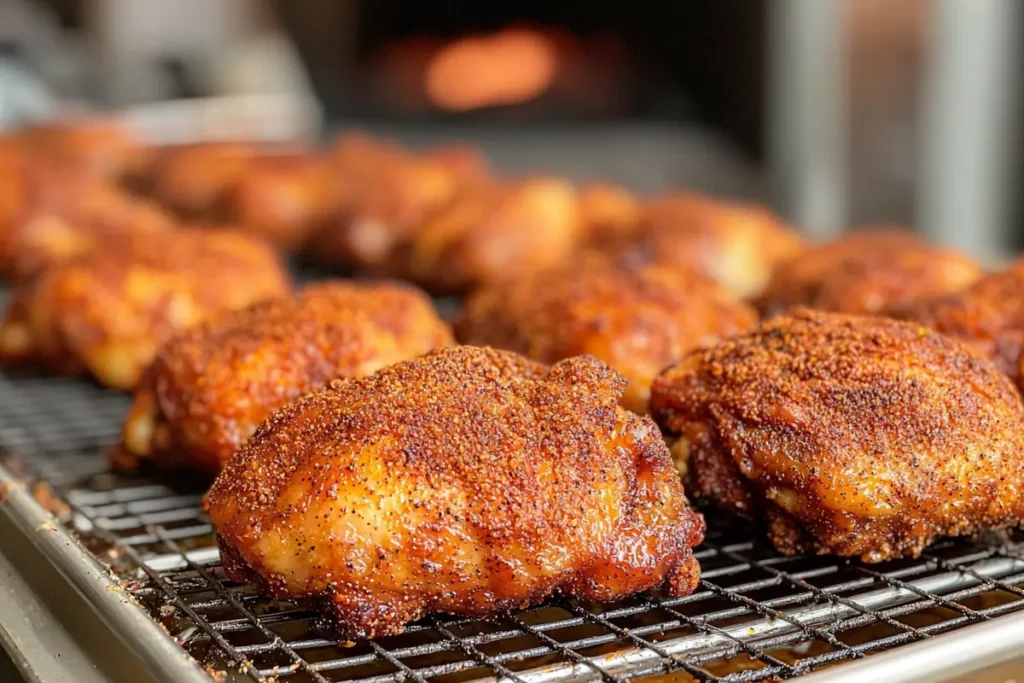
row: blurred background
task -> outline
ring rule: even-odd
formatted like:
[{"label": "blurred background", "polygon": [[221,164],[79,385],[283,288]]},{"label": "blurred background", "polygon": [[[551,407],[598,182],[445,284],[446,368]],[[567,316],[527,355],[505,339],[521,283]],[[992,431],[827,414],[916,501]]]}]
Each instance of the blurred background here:
[{"label": "blurred background", "polygon": [[1022,201],[1021,33],[1021,0],[785,0],[738,2],[590,1],[423,2],[334,0],[173,0],[0,0],[0,128],[81,109],[115,110],[157,143],[214,137],[325,138],[353,126],[415,144],[460,140],[478,144],[499,169],[511,172],[550,171],[579,180],[608,179],[644,192],[681,185],[722,195],[766,201],[813,236],[827,237],[855,225],[880,222],[910,225],[942,242],[993,260],[1024,245]]}]

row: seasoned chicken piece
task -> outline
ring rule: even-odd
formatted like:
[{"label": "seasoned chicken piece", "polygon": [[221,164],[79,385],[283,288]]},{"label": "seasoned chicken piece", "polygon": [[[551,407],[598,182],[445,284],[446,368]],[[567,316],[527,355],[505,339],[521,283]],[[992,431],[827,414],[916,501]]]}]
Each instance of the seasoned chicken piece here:
[{"label": "seasoned chicken piece", "polygon": [[419,231],[411,246],[410,274],[412,279],[437,292],[461,292],[479,285],[506,280],[567,262],[579,244],[581,232],[574,190],[568,182],[552,178],[536,178],[518,183],[483,183],[458,194],[453,201],[432,216]]},{"label": "seasoned chicken piece", "polygon": [[680,468],[688,473],[696,494],[742,516],[767,519],[771,541],[784,553],[816,552],[858,557],[869,563],[918,554],[937,537],[962,535],[1019,525],[1024,519],[1024,407],[1008,379],[958,341],[917,325],[886,319],[797,310],[764,323],[759,329],[711,348],[693,352],[654,381],[651,412],[667,434],[677,439],[672,451]]},{"label": "seasoned chicken piece", "polygon": [[594,247],[615,254],[628,261],[655,262],[694,268],[712,277],[728,287],[740,297],[750,298],[761,292],[775,267],[801,250],[801,242],[777,217],[760,207],[729,203],[693,194],[675,193],[652,200],[645,205],[640,223],[631,231],[626,231],[617,239],[593,240]]},{"label": "seasoned chicken piece", "polygon": [[20,157],[21,144],[16,134],[6,133],[0,133],[0,163],[8,162]]},{"label": "seasoned chicken piece", "polygon": [[241,179],[256,157],[258,150],[250,143],[222,141],[170,147],[161,151],[155,165],[153,194],[164,204],[185,218],[192,220],[216,221],[226,219],[226,202],[229,194]]},{"label": "seasoned chicken piece", "polygon": [[[25,207],[23,218],[14,226],[11,241],[13,249],[7,268],[18,279],[24,279],[73,258],[104,246],[107,242],[159,232],[167,232],[175,226],[173,219],[153,203],[133,196],[105,181],[64,186],[64,191],[60,197],[39,198],[35,205]],[[42,194],[54,195],[59,193],[49,189]]]},{"label": "seasoned chicken piece", "polygon": [[756,325],[756,313],[719,284],[692,270],[665,266],[622,266],[591,255],[561,268],[525,276],[512,282],[483,288],[468,299],[455,329],[461,343],[492,346],[516,351],[545,364],[576,355],[591,354],[612,366],[629,380],[622,405],[637,412],[646,413],[651,384],[656,375],[692,348],[710,344]]},{"label": "seasoned chicken piece", "polygon": [[380,273],[400,273],[404,268],[403,259],[407,258],[409,245],[424,222],[427,216],[450,200],[458,187],[457,177],[443,167],[428,160],[412,159],[389,165],[379,171],[348,208],[334,237],[335,249],[340,260],[361,270]]},{"label": "seasoned chicken piece", "polygon": [[[382,178],[395,174],[393,169],[404,167],[410,159],[403,150],[392,142],[375,139],[361,133],[346,133],[339,136],[327,155],[329,169],[336,195],[335,212],[310,241],[307,256],[311,259],[331,266],[358,267],[362,262],[358,242],[353,239],[351,227],[359,203],[363,202],[363,198]],[[365,258],[379,263],[382,259],[374,255],[384,250],[374,251],[372,242]]]},{"label": "seasoned chicken piece", "polygon": [[179,230],[113,240],[88,253],[42,272],[39,276],[17,284],[0,333],[0,361],[9,364],[38,364],[56,373],[71,374],[87,371],[103,384],[122,389],[132,389],[160,346],[176,331],[186,329],[216,315],[288,293],[289,279],[267,244],[237,233]]},{"label": "seasoned chicken piece", "polygon": [[911,234],[890,229],[876,229],[852,233],[827,243],[810,248],[776,268],[760,300],[762,311],[767,315],[782,313],[792,306],[807,306],[815,309],[854,314],[882,314],[894,308],[902,307],[917,299],[953,293],[966,288],[981,276],[981,270],[975,262],[963,254],[927,245]]},{"label": "seasoned chicken piece", "polygon": [[595,183],[581,189],[578,196],[578,207],[581,224],[588,240],[600,244],[608,241],[621,239],[635,233],[642,217],[642,202],[625,188],[609,183]]},{"label": "seasoned chicken piece", "polygon": [[87,194],[104,183],[100,178],[80,167],[49,160],[35,159],[22,153],[20,143],[12,147],[9,154],[0,154],[0,274],[10,275],[15,268],[15,262],[19,252],[18,242],[23,227],[30,216],[46,211],[63,210],[76,203],[77,198]]},{"label": "seasoned chicken piece", "polygon": [[892,311],[893,316],[923,324],[945,334],[964,341],[979,353],[988,358],[1017,384],[1019,388],[1024,389],[1024,372],[1022,354],[1024,347],[1024,260],[1019,260],[1004,270],[986,275],[968,288],[958,293],[918,301]]},{"label": "seasoned chicken piece", "polygon": [[273,300],[225,316],[175,336],[161,348],[138,388],[124,430],[123,446],[115,454],[117,465],[132,468],[142,459],[151,459],[164,466],[190,466],[216,473],[267,416],[299,396],[324,387],[333,379],[364,376],[386,366],[452,343],[450,332],[424,293],[399,283],[327,282],[309,286],[294,297]]},{"label": "seasoned chicken piece", "polygon": [[342,180],[351,180],[359,176],[365,171],[372,172],[377,164],[388,163],[402,158],[404,154],[400,146],[391,141],[376,138],[360,132],[347,132],[338,136],[330,148],[329,155],[334,169]]},{"label": "seasoned chicken piece", "polygon": [[663,440],[652,421],[618,407],[626,380],[589,356],[561,361],[549,369],[507,352],[469,347],[455,347],[391,366],[368,377],[333,383],[329,389],[298,399],[269,419],[226,465],[206,498],[206,509],[217,532],[226,574],[234,580],[255,581],[274,596],[316,601],[335,617],[344,638],[369,637],[400,633],[406,624],[431,612],[484,615],[531,605],[556,592],[584,600],[609,601],[664,584],[669,595],[685,595],[696,587],[699,569],[690,549],[703,539],[703,520],[688,507]]},{"label": "seasoned chicken piece", "polygon": [[293,251],[303,246],[312,234],[320,230],[337,209],[340,198],[331,159],[306,151],[273,147],[261,148],[249,143],[223,141],[169,148],[163,151],[155,167],[152,194],[187,220],[228,224],[267,240],[283,251]]},{"label": "seasoned chicken piece", "polygon": [[400,153],[389,148],[361,150],[356,145],[356,152],[367,158],[365,165],[338,177],[346,196],[336,222],[322,233],[318,246],[320,259],[350,266],[362,271],[380,274],[403,275],[408,269],[409,248],[428,216],[449,202],[459,190],[486,177],[485,163],[477,152],[457,147],[445,148],[418,155]]},{"label": "seasoned chicken piece", "polygon": [[226,213],[230,223],[267,240],[284,251],[293,251],[304,245],[307,239],[324,225],[337,206],[337,194],[328,161],[308,154],[267,154],[253,160],[235,186],[228,191]]},{"label": "seasoned chicken piece", "polygon": [[25,183],[22,159],[12,143],[0,138],[0,275],[5,275],[10,272],[15,253],[14,244],[15,227],[23,216],[25,203]]},{"label": "seasoned chicken piece", "polygon": [[134,233],[168,230],[172,225],[172,219],[153,204],[128,194],[109,181],[81,167],[47,160],[23,160],[0,161],[0,275],[18,275],[33,272],[44,266],[64,260],[87,249],[97,239]]},{"label": "seasoned chicken piece", "polygon": [[447,144],[423,150],[413,151],[414,155],[424,158],[442,167],[455,176],[461,182],[476,182],[489,179],[490,170],[486,159],[480,150],[472,145],[457,144]]},{"label": "seasoned chicken piece", "polygon": [[23,152],[36,158],[44,157],[50,160],[76,166],[97,175],[113,179],[130,173],[147,159],[149,152],[135,133],[125,126],[113,120],[80,118],[66,120],[26,127],[16,133]]}]

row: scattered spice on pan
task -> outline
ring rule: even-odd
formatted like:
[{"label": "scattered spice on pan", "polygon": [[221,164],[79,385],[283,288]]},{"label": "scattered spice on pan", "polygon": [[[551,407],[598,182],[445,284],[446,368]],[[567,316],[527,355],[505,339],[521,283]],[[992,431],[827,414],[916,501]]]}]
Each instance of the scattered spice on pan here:
[{"label": "scattered spice on pan", "polygon": [[32,489],[32,494],[34,498],[43,508],[49,512],[57,519],[63,521],[70,517],[71,509],[54,491],[48,482],[40,481],[35,483]]}]

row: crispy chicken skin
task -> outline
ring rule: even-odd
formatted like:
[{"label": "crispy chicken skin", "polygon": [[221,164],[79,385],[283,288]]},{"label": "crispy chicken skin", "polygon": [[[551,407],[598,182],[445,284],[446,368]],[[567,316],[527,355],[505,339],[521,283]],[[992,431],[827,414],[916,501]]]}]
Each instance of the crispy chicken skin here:
[{"label": "crispy chicken skin", "polygon": [[761,292],[775,267],[781,262],[792,257],[802,249],[802,242],[778,218],[762,207],[737,204],[689,193],[671,193],[645,203],[640,221],[632,231],[626,230],[613,239],[593,239],[592,245],[630,260],[662,263],[694,268],[716,279],[742,298],[752,298]]},{"label": "crispy chicken skin", "polygon": [[627,189],[611,183],[595,183],[581,188],[578,197],[578,208],[581,224],[587,239],[599,243],[610,240],[616,240],[630,235],[636,230],[642,215],[642,202]]},{"label": "crispy chicken skin", "polygon": [[225,211],[229,222],[269,241],[282,251],[289,252],[299,249],[313,233],[320,229],[336,209],[337,195],[328,161],[310,154],[267,154],[254,159],[247,170],[227,194]]},{"label": "crispy chicken skin", "polygon": [[42,157],[76,166],[103,177],[116,178],[133,172],[148,157],[148,151],[133,131],[116,121],[96,118],[74,118],[69,120],[26,127],[15,134],[24,153],[36,158]]},{"label": "crispy chicken skin", "polygon": [[225,141],[168,147],[160,151],[154,165],[153,194],[163,204],[188,220],[225,220],[225,203],[230,193],[241,179],[257,156],[257,148],[250,143]]},{"label": "crispy chicken skin", "polygon": [[267,420],[228,463],[204,502],[218,534],[225,570],[233,580],[255,580],[272,595],[318,601],[337,621],[344,638],[398,634],[407,623],[431,612],[484,615],[531,605],[556,592],[584,600],[607,601],[663,585],[671,595],[684,595],[695,589],[700,571],[690,549],[703,538],[703,519],[689,508],[660,434],[650,420],[617,407],[626,381],[591,357],[576,357],[547,368],[507,352],[471,347],[454,347],[394,365],[368,377],[333,383],[329,389],[301,398]]},{"label": "crispy chicken skin", "polygon": [[[322,232],[317,245],[319,259],[346,265],[364,272],[401,276],[407,272],[410,244],[429,216],[447,203],[467,184],[482,182],[487,176],[485,163],[478,152],[460,147],[443,148],[419,154],[404,153],[387,146],[372,146],[351,142],[340,148],[348,151],[342,155],[343,165],[334,170],[343,195],[336,221]],[[350,159],[349,155],[364,160],[362,165]]]},{"label": "crispy chicken skin", "polygon": [[109,241],[100,248],[47,270],[32,279],[17,284],[0,333],[0,361],[11,365],[24,364],[37,365],[60,374],[76,374],[86,370],[104,385],[131,390],[161,345],[176,331],[186,329],[219,314],[287,293],[290,285],[287,275],[267,244],[238,233],[182,230]]},{"label": "crispy chicken skin", "polygon": [[368,187],[371,179],[387,167],[399,163],[408,158],[406,152],[399,146],[391,141],[369,136],[359,132],[348,132],[339,136],[327,152],[326,156],[336,185],[340,195],[339,199],[342,213],[346,212]]},{"label": "crispy chicken skin", "polygon": [[467,300],[455,329],[461,343],[492,346],[515,351],[541,362],[549,363],[576,355],[591,354],[610,365],[629,380],[622,405],[640,413],[646,412],[651,383],[658,373],[694,347],[708,345],[755,326],[757,319],[755,311],[714,281],[689,269],[655,265],[641,266],[618,265],[591,255],[566,266],[481,289]]},{"label": "crispy chicken skin", "polygon": [[29,162],[21,152],[20,144],[14,136],[0,139],[0,275],[7,276],[13,269],[18,250],[16,246],[18,233],[38,185],[35,179],[40,175],[43,165]]},{"label": "crispy chicken skin", "polygon": [[765,315],[779,314],[794,306],[806,306],[814,309],[853,314],[881,314],[917,299],[944,295],[962,290],[981,277],[981,270],[975,262],[965,255],[926,244],[911,234],[891,229],[874,229],[852,233],[827,243],[810,248],[776,268],[760,300],[760,305]]},{"label": "crispy chicken skin", "polygon": [[[0,145],[0,276],[8,271],[14,252],[12,247],[13,237],[13,227],[21,214],[23,206],[23,193],[20,166],[14,153],[7,154],[1,143]],[[4,141],[0,137],[0,143]]]},{"label": "crispy chicken skin", "polygon": [[566,262],[578,247],[582,233],[578,215],[575,191],[569,183],[555,178],[538,177],[515,183],[483,183],[458,194],[454,200],[427,220],[412,243],[410,261],[410,278],[435,292],[462,292],[484,284],[509,280],[520,275],[556,266]]},{"label": "crispy chicken skin", "polygon": [[80,256],[102,248],[111,241],[171,230],[175,224],[173,219],[156,206],[147,201],[125,196],[118,189],[109,194],[101,191],[91,195],[77,213],[63,215],[59,212],[43,212],[29,218],[19,230],[16,239],[16,253],[12,267],[14,278],[22,280]]},{"label": "crispy chicken skin", "polygon": [[320,230],[337,209],[339,198],[334,172],[329,158],[308,151],[271,147],[262,147],[249,143],[222,141],[168,148],[162,151],[154,165],[152,194],[186,220],[228,224],[265,239],[284,252],[291,252],[303,247],[310,236]]},{"label": "crispy chicken skin", "polygon": [[954,536],[1017,525],[1024,519],[1024,501],[1018,485],[1024,474],[1024,407],[1009,380],[960,342],[918,325],[887,319],[797,310],[764,323],[759,329],[708,349],[694,352],[656,379],[652,391],[651,412],[666,433],[678,439],[672,451],[679,467],[687,472],[698,495],[742,516],[767,518],[771,540],[782,553],[816,552],[858,557],[869,563],[918,554],[937,536]]},{"label": "crispy chicken skin", "polygon": [[133,405],[124,427],[123,446],[115,452],[115,465],[133,468],[140,460],[151,459],[163,466],[188,466],[216,473],[267,416],[299,396],[324,387],[333,379],[363,376],[394,363],[452,343],[450,331],[423,293],[401,283],[339,282],[312,284],[292,298],[275,299],[222,317],[173,337],[158,353],[135,394]]},{"label": "crispy chicken skin", "polygon": [[10,224],[8,239],[9,251],[0,257],[0,271],[22,279],[95,249],[108,241],[138,235],[170,231],[174,226],[173,218],[151,202],[133,196],[106,180],[87,176],[73,169],[43,165],[23,168],[20,176],[21,190],[17,218]]},{"label": "crispy chicken skin", "polygon": [[894,316],[926,325],[942,333],[961,340],[989,359],[1012,379],[1020,388],[1024,389],[1024,370],[1022,366],[1022,351],[1024,347],[1024,259],[1001,271],[986,275],[968,288],[958,293],[917,301],[892,312]]},{"label": "crispy chicken skin", "polygon": [[34,217],[43,213],[60,213],[66,216],[74,206],[105,183],[101,178],[79,166],[46,159],[35,159],[22,153],[20,143],[7,156],[0,154],[0,274],[9,275],[15,270],[21,247],[19,243],[24,226]]},{"label": "crispy chicken skin", "polygon": [[[335,213],[310,241],[308,257],[324,264],[352,268],[362,268],[383,263],[392,245],[387,232],[382,226],[383,237],[375,241],[371,233],[370,245],[364,247],[352,229],[352,225],[365,196],[384,179],[395,174],[395,169],[404,167],[409,159],[404,151],[394,143],[351,132],[340,135],[328,154],[330,172],[338,195]],[[421,196],[419,185],[411,190],[414,196]],[[405,202],[394,201],[396,207],[405,207]]]}]

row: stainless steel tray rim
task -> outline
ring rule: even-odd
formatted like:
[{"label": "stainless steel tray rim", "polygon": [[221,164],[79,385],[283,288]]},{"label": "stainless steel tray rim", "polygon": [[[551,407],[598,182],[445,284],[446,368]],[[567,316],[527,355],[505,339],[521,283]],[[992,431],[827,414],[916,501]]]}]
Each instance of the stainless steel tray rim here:
[{"label": "stainless steel tray rim", "polygon": [[54,565],[60,572],[85,598],[101,618],[109,623],[152,669],[156,679],[171,683],[210,682],[199,666],[142,609],[124,590],[115,577],[86,550],[51,513],[44,509],[26,489],[24,482],[14,478],[4,466],[0,464],[0,513],[9,517],[22,532]]}]

